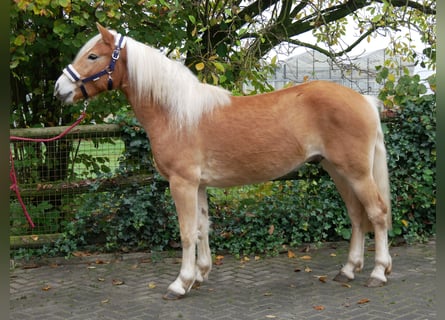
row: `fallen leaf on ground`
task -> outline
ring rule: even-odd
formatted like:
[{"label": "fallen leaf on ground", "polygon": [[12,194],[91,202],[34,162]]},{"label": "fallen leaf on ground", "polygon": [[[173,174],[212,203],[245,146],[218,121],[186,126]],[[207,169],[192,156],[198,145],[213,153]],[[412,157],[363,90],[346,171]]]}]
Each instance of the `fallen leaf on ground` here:
[{"label": "fallen leaf on ground", "polygon": [[272,293],[270,292],[266,292],[262,295],[267,296],[272,296]]},{"label": "fallen leaf on ground", "polygon": [[305,272],[309,272],[307,273],[312,272],[312,269],[310,267],[306,266],[305,268]]},{"label": "fallen leaf on ground", "polygon": [[337,256],[336,253],[331,253],[330,256],[332,257],[336,257]]},{"label": "fallen leaf on ground", "polygon": [[305,255],[300,258],[303,260],[311,260],[312,258],[312,257],[308,255]]},{"label": "fallen leaf on ground", "polygon": [[42,290],[45,291],[49,291],[51,288],[51,286],[49,285],[44,285],[46,286],[42,287]]},{"label": "fallen leaf on ground", "polygon": [[37,241],[39,238],[39,236],[37,235],[31,235],[31,239],[34,241]]},{"label": "fallen leaf on ground", "polygon": [[112,282],[112,284],[117,286],[120,285],[124,284],[124,281],[122,280],[117,279],[113,279]]},{"label": "fallen leaf on ground", "polygon": [[296,254],[291,250],[288,250],[288,254],[287,252],[288,256],[288,258],[296,258]]},{"label": "fallen leaf on ground", "polygon": [[96,279],[101,282],[105,281],[105,278],[99,277]]},{"label": "fallen leaf on ground", "polygon": [[76,251],[71,254],[76,257],[82,257],[89,256],[92,254],[88,252],[78,251]]},{"label": "fallen leaf on ground", "polygon": [[320,276],[313,276],[319,279],[318,280],[324,283],[326,283],[327,279],[327,275],[324,275]]},{"label": "fallen leaf on ground", "polygon": [[325,309],[325,307],[321,305],[317,305],[312,307],[314,308],[313,309],[320,311]]},{"label": "fallen leaf on ground", "polygon": [[301,272],[301,268],[297,267],[294,269],[294,272]]},{"label": "fallen leaf on ground", "polygon": [[150,282],[148,285],[149,289],[153,289],[156,288],[156,284],[154,282]]},{"label": "fallen leaf on ground", "polygon": [[277,318],[277,316],[275,315],[266,315],[266,318],[273,319],[273,318]]},{"label": "fallen leaf on ground", "polygon": [[351,288],[351,285],[347,283],[342,283],[341,285],[344,287]]},{"label": "fallen leaf on ground", "polygon": [[109,299],[105,299],[100,302],[103,304],[105,304],[109,302]]},{"label": "fallen leaf on ground", "polygon": [[257,261],[258,261],[262,258],[259,256],[255,256],[254,260]]},{"label": "fallen leaf on ground", "polygon": [[215,258],[214,264],[216,265],[220,265],[224,263],[223,262],[224,256],[222,255],[217,255]]},{"label": "fallen leaf on ground", "polygon": [[364,299],[360,299],[357,303],[358,304],[364,304],[369,302],[371,301],[367,298],[362,298]]}]

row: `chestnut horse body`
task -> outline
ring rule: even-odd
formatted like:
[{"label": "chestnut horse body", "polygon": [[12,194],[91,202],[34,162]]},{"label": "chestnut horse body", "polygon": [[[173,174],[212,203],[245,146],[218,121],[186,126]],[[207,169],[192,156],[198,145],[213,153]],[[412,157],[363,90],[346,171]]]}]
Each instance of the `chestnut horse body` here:
[{"label": "chestnut horse body", "polygon": [[126,96],[149,137],[157,169],[169,182],[172,196],[177,209],[183,254],[181,269],[177,278],[169,287],[164,298],[173,299],[181,297],[189,291],[195,281],[202,282],[208,277],[212,264],[208,238],[209,225],[206,187],[227,187],[262,182],[283,176],[315,158],[332,177],[346,205],[352,227],[352,234],[348,259],[335,279],[339,281],[354,280],[354,273],[363,268],[365,233],[371,231],[375,232],[375,266],[367,283],[368,287],[384,285],[392,266],[388,246],[387,231],[391,226],[391,210],[385,146],[376,101],[347,88],[331,82],[315,81],[265,94],[237,98],[221,88],[201,83],[185,66],[164,56],[156,50],[97,25],[100,33],[86,44],[56,82],[55,95],[67,104],[98,94],[107,89],[120,89]]}]

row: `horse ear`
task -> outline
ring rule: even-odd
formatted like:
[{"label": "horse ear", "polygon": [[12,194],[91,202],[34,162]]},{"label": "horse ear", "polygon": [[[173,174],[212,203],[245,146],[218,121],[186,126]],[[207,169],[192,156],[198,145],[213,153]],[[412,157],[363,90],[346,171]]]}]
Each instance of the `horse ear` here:
[{"label": "horse ear", "polygon": [[107,29],[100,24],[98,23],[96,23],[97,28],[101,35],[104,42],[109,45],[114,45],[114,38],[113,34],[108,31],[108,29]]}]

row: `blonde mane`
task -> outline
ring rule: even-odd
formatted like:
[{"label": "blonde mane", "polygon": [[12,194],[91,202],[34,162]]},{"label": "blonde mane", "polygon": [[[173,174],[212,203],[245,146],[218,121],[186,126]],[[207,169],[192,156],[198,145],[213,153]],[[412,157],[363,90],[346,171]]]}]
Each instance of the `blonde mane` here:
[{"label": "blonde mane", "polygon": [[192,127],[198,123],[204,113],[210,112],[216,108],[230,104],[230,92],[218,87],[201,83],[195,75],[185,66],[180,62],[169,59],[157,50],[128,37],[127,40],[127,63],[129,79],[130,83],[134,86],[137,96],[137,103],[150,99],[169,110],[171,116],[179,126]]}]

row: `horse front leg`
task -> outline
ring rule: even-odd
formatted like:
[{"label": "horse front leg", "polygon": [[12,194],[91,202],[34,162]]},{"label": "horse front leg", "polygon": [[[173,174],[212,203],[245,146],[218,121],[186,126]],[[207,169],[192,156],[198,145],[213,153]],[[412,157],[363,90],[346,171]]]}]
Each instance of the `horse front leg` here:
[{"label": "horse front leg", "polygon": [[176,279],[168,288],[167,292],[162,298],[170,300],[178,299],[185,295],[191,288],[196,278],[195,261],[196,263],[196,246],[198,239],[198,185],[184,179],[177,177],[170,178],[170,186],[171,192],[177,211],[180,230],[182,249],[182,262],[180,272]]},{"label": "horse front leg", "polygon": [[212,267],[211,253],[209,245],[209,224],[210,226],[208,215],[208,203],[206,191],[206,187],[200,187],[198,191],[198,226],[199,230],[197,248],[198,253],[196,269],[196,281],[201,282],[207,279]]}]

